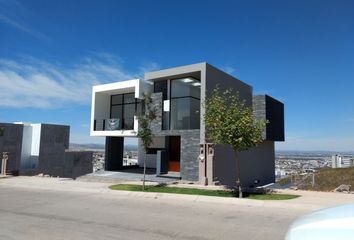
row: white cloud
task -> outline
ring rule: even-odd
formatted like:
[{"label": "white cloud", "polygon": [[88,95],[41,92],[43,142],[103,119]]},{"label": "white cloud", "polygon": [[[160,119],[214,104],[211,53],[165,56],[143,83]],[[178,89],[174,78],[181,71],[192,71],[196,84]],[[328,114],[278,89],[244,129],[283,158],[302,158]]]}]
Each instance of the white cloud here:
[{"label": "white cloud", "polygon": [[[133,73],[127,70],[122,66],[122,62],[119,58],[109,54],[96,54],[90,57],[87,57],[73,66],[64,66],[61,64],[53,64],[30,57],[26,57],[20,61],[16,61],[4,59],[0,59],[0,107],[16,107],[21,108],[25,107],[44,108],[56,108],[64,106],[66,104],[81,104],[86,105],[90,104],[91,92],[92,86],[102,83],[113,82],[140,77],[144,74],[140,71],[145,67],[137,67],[137,73]],[[159,66],[154,63],[149,64],[156,67]]]},{"label": "white cloud", "polygon": [[35,30],[34,29],[24,25],[25,24],[20,24],[20,23],[2,14],[0,14],[0,21],[23,32],[27,33],[39,39],[46,40],[50,39],[44,34]]}]

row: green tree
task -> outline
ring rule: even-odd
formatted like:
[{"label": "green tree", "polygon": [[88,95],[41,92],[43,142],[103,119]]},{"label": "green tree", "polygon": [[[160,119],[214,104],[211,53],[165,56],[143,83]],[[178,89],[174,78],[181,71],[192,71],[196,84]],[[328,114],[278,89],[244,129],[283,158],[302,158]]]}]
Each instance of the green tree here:
[{"label": "green tree", "polygon": [[145,153],[144,157],[143,176],[143,190],[145,190],[146,174],[146,164],[147,152],[153,140],[152,140],[154,135],[151,129],[151,125],[153,121],[157,118],[157,113],[156,115],[157,109],[154,107],[152,99],[150,94],[144,94],[143,96],[143,100],[142,104],[145,104],[145,111],[141,111],[143,112],[138,116],[139,128],[137,136],[142,140],[142,145]]},{"label": "green tree", "polygon": [[260,144],[263,140],[262,134],[267,123],[267,120],[257,120],[254,116],[252,107],[248,107],[243,100],[239,99],[239,93],[231,90],[233,89],[228,89],[221,93],[218,87],[213,90],[210,96],[206,98],[203,104],[205,108],[204,121],[207,135],[207,139],[211,141],[215,144],[227,144],[231,146],[235,154],[236,166],[236,171],[238,178],[236,185],[238,186],[239,196],[242,197],[242,191],[240,177],[240,164],[236,154],[240,151],[247,150]]}]

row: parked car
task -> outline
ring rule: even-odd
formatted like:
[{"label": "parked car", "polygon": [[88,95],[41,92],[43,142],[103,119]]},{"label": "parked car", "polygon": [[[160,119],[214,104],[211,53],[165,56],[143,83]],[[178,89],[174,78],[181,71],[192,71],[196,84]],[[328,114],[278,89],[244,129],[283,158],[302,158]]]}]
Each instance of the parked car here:
[{"label": "parked car", "polygon": [[352,204],[344,205],[336,207],[325,209],[303,216],[296,220],[289,228],[286,235],[286,240],[331,240],[335,239],[342,240],[354,240],[354,203]]}]

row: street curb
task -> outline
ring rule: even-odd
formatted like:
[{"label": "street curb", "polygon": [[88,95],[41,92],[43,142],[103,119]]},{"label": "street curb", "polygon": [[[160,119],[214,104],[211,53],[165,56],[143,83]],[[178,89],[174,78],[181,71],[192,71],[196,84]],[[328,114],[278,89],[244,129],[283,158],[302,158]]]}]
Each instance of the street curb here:
[{"label": "street curb", "polygon": [[291,202],[293,199],[287,200],[263,200],[243,199],[227,197],[206,196],[198,195],[179,194],[169,193],[161,193],[141,192],[133,191],[117,190],[113,190],[109,189],[109,192],[119,195],[132,197],[153,199],[172,200],[180,200],[192,202],[224,204],[239,206],[258,207],[266,207],[287,209],[292,208],[307,210],[319,209],[319,207],[315,205],[311,204],[304,204]]}]

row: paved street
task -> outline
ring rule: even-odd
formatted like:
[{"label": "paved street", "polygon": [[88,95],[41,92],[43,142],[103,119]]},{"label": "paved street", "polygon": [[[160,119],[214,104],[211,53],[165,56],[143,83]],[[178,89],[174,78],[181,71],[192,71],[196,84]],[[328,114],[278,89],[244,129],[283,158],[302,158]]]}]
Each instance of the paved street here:
[{"label": "paved street", "polygon": [[24,184],[27,178],[0,179],[0,239],[76,239],[195,239],[199,240],[206,239],[282,239],[288,226],[296,217],[307,213],[310,209],[267,206],[252,204],[230,204],[229,202],[197,201],[189,197],[170,195],[166,198],[163,194],[145,195],[141,193],[127,194],[116,191],[107,190],[107,185],[102,183],[92,183],[72,181],[62,181],[55,179],[30,179],[28,185]]}]

